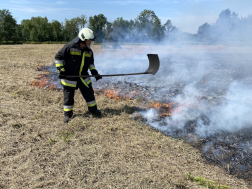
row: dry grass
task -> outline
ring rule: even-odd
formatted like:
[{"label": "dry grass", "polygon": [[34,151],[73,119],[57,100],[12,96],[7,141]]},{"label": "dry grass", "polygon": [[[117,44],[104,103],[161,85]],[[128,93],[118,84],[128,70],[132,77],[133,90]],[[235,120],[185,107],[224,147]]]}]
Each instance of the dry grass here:
[{"label": "dry grass", "polygon": [[[94,117],[88,113],[86,105],[79,92],[76,93],[74,118],[67,124],[63,124],[62,102],[63,98],[62,91],[45,90],[33,87],[29,84],[41,73],[35,70],[39,64],[48,65],[52,64],[55,54],[63,45],[9,45],[0,47],[0,142],[0,188],[182,188],[204,188],[196,183],[189,180],[186,174],[190,172],[194,176],[200,176],[208,180],[212,180],[222,185],[226,185],[232,188],[251,188],[245,182],[227,174],[217,166],[206,164],[202,158],[200,152],[182,141],[167,136],[131,118],[134,108],[142,105],[136,100],[117,101],[108,98],[103,95],[96,95],[98,106],[103,112],[102,118]],[[99,46],[94,46],[95,53],[103,53]],[[123,55],[126,49],[121,49]]]}]

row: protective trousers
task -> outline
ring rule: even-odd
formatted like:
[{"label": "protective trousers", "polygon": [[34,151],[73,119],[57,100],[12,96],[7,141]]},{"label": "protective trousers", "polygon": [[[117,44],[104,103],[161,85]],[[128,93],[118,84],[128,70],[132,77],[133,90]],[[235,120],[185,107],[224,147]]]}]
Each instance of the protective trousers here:
[{"label": "protective trousers", "polygon": [[79,88],[81,92],[82,96],[83,96],[87,103],[88,109],[91,112],[95,112],[97,109],[96,100],[95,102],[94,92],[92,87],[92,83],[88,84],[89,88],[84,85],[81,81],[78,81],[77,86],[77,88],[71,87],[63,87],[64,99],[64,104],[63,102],[64,110],[64,115],[70,117],[72,117],[73,113],[74,99],[75,90]]}]

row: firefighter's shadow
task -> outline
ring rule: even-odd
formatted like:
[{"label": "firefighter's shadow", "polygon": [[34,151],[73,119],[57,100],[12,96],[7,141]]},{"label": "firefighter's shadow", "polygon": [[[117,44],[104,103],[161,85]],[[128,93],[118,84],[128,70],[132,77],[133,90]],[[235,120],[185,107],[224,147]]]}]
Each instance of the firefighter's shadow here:
[{"label": "firefighter's shadow", "polygon": [[122,113],[131,114],[132,114],[136,112],[143,111],[144,109],[138,107],[132,106],[132,107],[125,105],[123,108],[117,109],[108,108],[100,109],[102,113],[101,116],[97,116],[88,111],[87,111],[83,113],[78,113],[73,116],[74,117],[80,116],[85,117],[95,117],[100,118],[105,117],[109,115],[121,115]]}]

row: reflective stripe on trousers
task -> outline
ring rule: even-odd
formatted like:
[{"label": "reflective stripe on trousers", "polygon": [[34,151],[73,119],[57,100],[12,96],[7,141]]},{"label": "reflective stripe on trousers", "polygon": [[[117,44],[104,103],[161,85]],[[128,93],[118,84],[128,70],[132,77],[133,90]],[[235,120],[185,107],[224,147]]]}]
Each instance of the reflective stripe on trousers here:
[{"label": "reflective stripe on trousers", "polygon": [[87,102],[88,107],[92,107],[96,105],[96,100],[92,100],[94,101]]},{"label": "reflective stripe on trousers", "polygon": [[61,83],[65,86],[74,87],[76,87],[77,83],[77,81],[73,81],[64,79],[61,79]]},{"label": "reflective stripe on trousers", "polygon": [[64,105],[63,108],[64,106],[64,111],[72,111],[73,109],[73,105]]}]

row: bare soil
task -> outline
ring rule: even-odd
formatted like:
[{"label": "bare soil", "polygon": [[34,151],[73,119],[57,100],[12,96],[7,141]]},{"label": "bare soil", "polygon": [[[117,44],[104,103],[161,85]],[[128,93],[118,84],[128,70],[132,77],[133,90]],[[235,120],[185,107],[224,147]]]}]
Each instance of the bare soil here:
[{"label": "bare soil", "polygon": [[[103,94],[96,94],[98,108],[103,112],[101,117],[92,116],[87,110],[87,106],[79,91],[76,91],[74,111],[74,118],[67,124],[63,124],[63,95],[62,91],[43,89],[31,86],[31,82],[35,80],[41,72],[36,70],[39,65],[51,65],[57,52],[63,45],[51,45],[0,45],[0,182],[0,188],[107,188],[206,188],[186,178],[189,172],[193,176],[199,176],[216,182],[221,185],[226,185],[233,189],[238,188],[252,188],[245,181],[228,174],[222,169],[216,166],[206,163],[202,157],[200,151],[181,140],[171,138],[132,118],[135,108],[142,106],[141,100],[117,100],[108,98]],[[127,56],[144,51],[141,46],[135,46],[132,52],[128,46],[123,47],[119,51],[120,56]],[[109,49],[101,49],[101,46],[94,46],[94,54],[108,52],[115,53]]]}]

